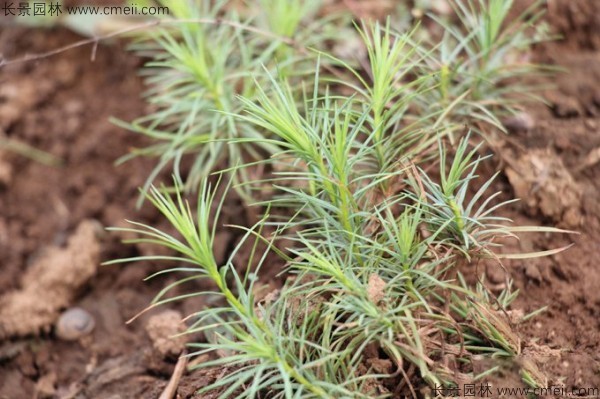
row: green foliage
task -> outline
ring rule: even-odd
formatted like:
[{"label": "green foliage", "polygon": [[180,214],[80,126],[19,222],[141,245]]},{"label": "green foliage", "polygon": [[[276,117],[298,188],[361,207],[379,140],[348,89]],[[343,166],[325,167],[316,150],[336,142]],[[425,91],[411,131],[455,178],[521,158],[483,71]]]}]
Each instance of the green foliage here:
[{"label": "green foliage", "polygon": [[314,11],[320,7],[320,2],[317,0],[291,0],[283,2],[276,0],[258,0],[261,12],[266,20],[265,26],[268,26],[273,33],[286,37],[293,37],[299,29],[300,24],[305,17],[310,16]]},{"label": "green foliage", "polygon": [[[517,294],[508,289],[496,298],[481,283],[471,288],[460,275],[459,267],[484,258],[543,256],[563,249],[529,254],[502,254],[500,240],[520,232],[564,232],[550,228],[510,226],[510,221],[495,214],[509,202],[493,203],[498,194],[488,194],[493,178],[483,182],[472,197],[481,147],[470,148],[470,136],[462,138],[454,152],[448,150],[445,134],[456,132],[472,110],[474,119],[496,125],[497,106],[511,107],[494,77],[500,72],[492,65],[517,43],[507,39],[502,27],[508,9],[497,0],[479,1],[480,9],[456,3],[463,25],[470,29],[461,40],[453,27],[454,55],[447,59],[448,37],[438,49],[415,44],[414,33],[398,34],[388,25],[365,24],[360,32],[368,54],[368,77],[349,62],[324,53],[312,62],[283,40],[269,40],[239,26],[244,21],[210,27],[184,22],[177,30],[157,32],[154,40],[160,47],[148,69],[152,85],[150,101],[159,111],[130,125],[158,142],[138,154],[162,156],[159,169],[189,152],[196,158],[186,184],[201,187],[195,213],[182,198],[182,177],[176,174],[174,190],[150,188],[146,195],[178,234],[173,235],[139,223],[128,231],[139,235],[137,242],[151,243],[172,249],[178,256],[140,257],[121,261],[168,260],[178,265],[159,273],[189,274],[159,292],[153,306],[205,292],[168,296],[172,289],[192,279],[210,279],[222,301],[219,306],[206,308],[191,316],[190,333],[204,332],[208,342],[193,342],[190,356],[211,355],[200,367],[225,367],[225,375],[202,392],[217,390],[221,397],[260,398],[293,398],[390,397],[373,386],[401,377],[409,386],[417,376],[430,385],[455,383],[460,379],[477,379],[469,366],[474,354],[517,359],[521,347],[505,311]],[[212,252],[222,201],[218,202],[205,176],[227,157],[233,186],[265,212],[253,228],[241,227],[241,241],[223,265],[218,265]],[[290,38],[302,29],[302,16],[314,11],[312,3],[261,1],[269,10],[265,20],[271,32]],[[257,279],[268,255],[276,255],[289,278],[279,292],[260,302],[255,296]],[[368,368],[367,353],[375,348],[391,361],[392,369],[385,371]],[[253,248],[245,273],[233,267],[243,244]],[[245,171],[259,163],[273,172],[253,181]],[[424,158],[437,160],[438,171],[418,167]],[[448,354],[465,367],[451,371],[444,360]],[[267,197],[251,188],[268,186],[274,194]],[[448,65],[441,71],[430,68],[439,52],[444,53],[435,65]],[[196,15],[182,7],[176,15]],[[268,248],[257,252],[259,242]],[[437,104],[427,111],[424,103]],[[280,57],[278,67],[271,57]],[[335,65],[335,76],[327,72]]]},{"label": "green foliage", "polygon": [[[117,122],[122,126],[151,138],[153,144],[145,148],[135,149],[123,161],[136,156],[158,157],[157,166],[148,179],[144,192],[163,169],[172,164],[179,180],[188,191],[195,191],[201,179],[226,163],[231,171],[241,164],[264,159],[278,151],[277,142],[257,139],[269,138],[264,130],[235,116],[242,112],[244,105],[238,98],[254,98],[257,82],[267,94],[271,89],[269,75],[288,80],[292,99],[302,98],[302,88],[312,85],[315,52],[325,52],[318,67],[328,72],[327,81],[348,86],[357,93],[355,105],[372,110],[366,120],[374,132],[373,142],[379,170],[393,171],[395,160],[407,152],[426,157],[439,134],[452,134],[460,124],[468,120],[476,132],[483,133],[479,122],[502,128],[498,118],[515,110],[520,98],[517,94],[531,96],[531,87],[508,84],[512,80],[541,69],[519,59],[530,45],[542,39],[544,35],[530,36],[527,31],[542,15],[535,6],[508,24],[506,20],[511,1],[486,0],[452,1],[461,23],[454,26],[434,16],[445,32],[440,44],[416,42],[414,32],[423,30],[418,27],[407,33],[394,32],[390,25],[366,24],[358,31],[366,45],[369,64],[368,77],[352,66],[353,60],[337,60],[326,53],[326,43],[344,40],[338,27],[346,19],[336,17],[310,22],[321,4],[316,0],[274,1],[264,0],[249,3],[247,12],[241,15],[225,1],[219,2],[178,0],[168,3],[172,16],[164,20],[166,27],[155,30],[132,48],[139,54],[150,58],[143,71],[148,87],[147,97],[153,111],[131,123]],[[179,176],[180,164],[186,155],[194,159],[185,176]],[[243,167],[236,171],[236,182],[248,181],[249,176]],[[332,75],[334,64],[343,68]],[[250,18],[253,12],[258,12],[259,18]]]},{"label": "green foliage", "polygon": [[517,112],[519,103],[526,99],[537,99],[534,93],[538,87],[528,84],[521,78],[541,73],[547,72],[549,68],[533,64],[528,59],[527,49],[534,44],[549,39],[545,25],[539,22],[543,14],[540,5],[544,0],[536,1],[524,12],[509,19],[509,12],[513,4],[513,0],[450,0],[451,4],[460,21],[458,25],[449,23],[434,15],[430,15],[443,29],[443,36],[439,42],[437,38],[427,44],[424,67],[424,73],[435,74],[436,90],[429,91],[422,99],[424,106],[437,108],[442,110],[453,104],[453,112],[452,122],[459,123],[467,121],[479,133],[486,134],[480,125],[491,125],[504,131],[500,118]]},{"label": "green foliage", "polygon": [[[291,80],[294,91],[300,90],[299,82],[312,76],[312,62],[308,63],[314,56],[305,49],[330,39],[320,25],[303,27],[299,24],[309,16],[317,3],[298,1],[285,2],[263,1],[265,19],[249,19],[226,7],[226,1],[215,4],[207,0],[199,2],[181,0],[174,2],[166,2],[178,24],[155,30],[132,48],[140,55],[150,57],[142,72],[149,87],[146,95],[153,112],[130,123],[117,122],[123,127],[149,137],[153,142],[150,146],[132,151],[123,161],[136,156],[150,156],[159,158],[159,162],[147,182],[144,192],[163,169],[172,164],[177,174],[184,155],[193,155],[193,164],[185,177],[177,175],[177,179],[184,184],[186,189],[197,188],[201,180],[226,162],[232,167],[250,160],[262,159],[277,151],[277,143],[254,140],[264,135],[261,130],[234,117],[242,111],[243,105],[237,96],[254,97],[256,81],[266,84],[265,69]],[[253,139],[254,145],[235,145],[233,139]]]}]

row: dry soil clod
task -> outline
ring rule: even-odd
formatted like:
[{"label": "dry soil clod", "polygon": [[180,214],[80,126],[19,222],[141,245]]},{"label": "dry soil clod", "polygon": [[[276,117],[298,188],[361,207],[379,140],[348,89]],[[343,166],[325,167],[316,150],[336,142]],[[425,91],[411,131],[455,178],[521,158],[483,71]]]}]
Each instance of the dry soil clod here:
[{"label": "dry soil clod", "polygon": [[[23,336],[49,330],[50,326],[56,321],[60,311],[71,304],[80,288],[96,273],[99,260],[99,244],[97,236],[97,222],[88,220],[81,223],[69,239],[66,247],[62,248],[54,246],[50,248],[28,268],[23,277],[20,289],[9,292],[0,298],[0,339],[16,336]],[[24,319],[23,315],[29,316]]]},{"label": "dry soil clod", "polygon": [[538,149],[534,149],[518,157],[505,171],[510,183],[514,189],[516,197],[521,199],[529,213],[534,214],[539,210],[542,214],[570,228],[576,228],[580,225],[582,217],[580,207],[582,196],[582,188],[575,180],[565,166],[561,158],[553,151],[549,149],[542,150]]},{"label": "dry soil clod", "polygon": [[386,284],[384,280],[376,274],[371,274],[368,281],[367,292],[368,297],[373,303],[377,304],[384,298],[385,294],[385,290]]},{"label": "dry soil clod", "polygon": [[173,358],[179,356],[183,351],[185,346],[186,340],[184,336],[178,335],[185,331],[185,325],[182,321],[182,314],[173,310],[167,310],[152,317],[149,320],[146,326],[146,330],[152,342],[154,350],[163,358]]}]

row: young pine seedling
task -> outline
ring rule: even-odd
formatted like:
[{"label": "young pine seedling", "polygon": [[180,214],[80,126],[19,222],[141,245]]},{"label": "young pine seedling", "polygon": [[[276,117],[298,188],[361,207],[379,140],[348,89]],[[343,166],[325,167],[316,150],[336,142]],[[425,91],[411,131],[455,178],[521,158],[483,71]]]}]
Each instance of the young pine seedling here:
[{"label": "young pine seedling", "polygon": [[[496,298],[481,283],[472,288],[462,277],[463,268],[481,259],[527,258],[552,254],[563,249],[527,254],[503,254],[499,241],[521,232],[564,232],[554,228],[516,227],[496,213],[511,201],[495,204],[496,194],[488,194],[494,178],[487,179],[469,199],[482,160],[466,135],[451,152],[446,139],[461,132],[461,124],[475,118],[474,128],[480,133],[495,125],[503,110],[512,110],[510,87],[499,87],[505,78],[514,77],[497,68],[507,54],[522,47],[527,24],[521,18],[506,31],[507,3],[494,0],[454,1],[461,26],[446,26],[448,33],[439,47],[416,42],[414,33],[395,33],[389,25],[365,23],[359,31],[367,50],[367,72],[323,52],[313,58],[282,41],[269,41],[255,31],[222,24],[213,29],[185,22],[179,29],[158,32],[149,48],[154,58],[148,69],[156,112],[133,123],[130,128],[154,138],[158,144],[134,154],[160,156],[158,170],[175,161],[174,189],[157,189],[148,182],[146,196],[175,230],[175,235],[136,222],[128,231],[140,235],[136,241],[168,247],[175,255],[139,257],[110,262],[165,260],[175,265],[156,274],[174,273],[181,278],[160,292],[152,307],[194,295],[219,295],[222,304],[202,309],[188,318],[190,335],[202,332],[210,340],[193,342],[191,356],[211,356],[197,368],[223,368],[223,377],[200,390],[227,398],[359,398],[416,396],[419,389],[481,378],[473,372],[473,355],[519,360],[521,344],[507,316],[507,308],[517,295],[508,288]],[[218,198],[207,177],[224,158],[228,160],[227,174],[236,191],[264,213],[253,226],[238,226],[240,241],[221,265],[212,252],[224,198]],[[303,18],[314,12],[312,5],[302,2],[263,2],[271,5],[264,20],[271,33],[288,37],[303,30]],[[263,267],[280,267],[288,278],[278,292],[261,301],[254,295]],[[169,296],[173,289],[193,280],[210,280],[216,291]],[[233,267],[244,245],[252,248],[246,270]],[[183,197],[184,186],[200,191],[195,212]],[[194,160],[185,183],[177,167],[188,152]],[[271,171],[254,182],[248,170],[258,163]],[[205,12],[220,13],[249,26],[234,14],[206,5]],[[190,5],[182,6],[179,16],[192,17],[201,12]],[[265,198],[251,188],[267,186],[272,194]],[[538,371],[530,367],[522,373],[529,382]],[[425,167],[425,160],[440,165],[435,172]],[[372,353],[387,366],[377,368]],[[208,45],[215,41],[224,44],[218,48]]]}]

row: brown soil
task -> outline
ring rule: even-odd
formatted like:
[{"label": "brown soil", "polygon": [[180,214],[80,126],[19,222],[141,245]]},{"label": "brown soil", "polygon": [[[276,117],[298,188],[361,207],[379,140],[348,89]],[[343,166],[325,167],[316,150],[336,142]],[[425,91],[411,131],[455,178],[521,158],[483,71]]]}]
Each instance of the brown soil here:
[{"label": "brown soil", "polygon": [[[148,264],[101,267],[99,261],[147,253],[147,248],[120,245],[117,235],[99,234],[91,219],[105,226],[119,226],[127,218],[155,224],[159,219],[150,208],[135,209],[138,192],[154,163],[150,160],[137,159],[117,168],[113,162],[131,147],[142,144],[141,139],[110,124],[109,116],[130,120],[144,113],[141,80],[136,76],[140,61],[126,53],[119,43],[100,44],[92,63],[90,47],[79,48],[39,61],[12,65],[0,70],[0,135],[24,142],[63,159],[62,167],[48,167],[15,154],[0,152],[0,339],[0,398],[157,398],[174,370],[179,343],[166,343],[163,338],[173,332],[164,326],[176,313],[149,312],[128,325],[126,321],[146,307],[154,295],[171,280],[141,281],[159,266]],[[517,124],[509,137],[497,146],[501,155],[498,167],[505,170],[496,187],[506,193],[506,199],[516,193],[525,199],[505,212],[519,224],[557,225],[581,231],[580,235],[567,237],[536,235],[525,236],[512,250],[542,250],[575,243],[567,252],[531,261],[514,261],[505,263],[521,293],[514,307],[528,312],[547,305],[548,310],[519,328],[526,350],[554,385],[564,383],[570,387],[600,387],[600,272],[594,257],[600,255],[600,218],[600,40],[600,2],[593,0],[549,0],[548,21],[566,39],[536,48],[537,59],[569,69],[556,78],[557,89],[542,93],[550,105],[532,105],[524,111],[530,116],[523,129]],[[53,49],[80,39],[62,28],[48,31],[7,28],[0,31],[0,53],[6,58]],[[76,306],[89,311],[96,321],[92,334],[74,342],[57,339],[54,326],[61,311]],[[178,398],[193,397],[194,390],[219,376],[218,372],[186,375],[178,391]],[[171,308],[189,315],[199,304],[189,300]],[[497,268],[488,268],[490,282],[501,285],[505,278]],[[219,245],[224,253],[234,238],[223,232]],[[231,203],[230,215],[245,214]]]},{"label": "brown soil", "polygon": [[[48,167],[11,153],[2,152],[0,163],[8,170],[0,187],[0,292],[7,293],[2,300],[0,335],[10,334],[13,339],[0,342],[0,397],[12,399],[38,397],[150,397],[165,384],[172,371],[171,361],[153,363],[152,345],[145,329],[146,317],[129,325],[124,322],[146,307],[165,280],[143,284],[142,280],[152,269],[153,265],[99,267],[99,261],[138,254],[137,249],[120,244],[118,236],[102,234],[99,254],[95,236],[77,242],[76,227],[85,220],[94,220],[105,226],[123,225],[124,219],[129,218],[155,223],[155,214],[147,209],[136,210],[137,189],[144,181],[153,165],[151,161],[135,160],[122,167],[114,167],[114,161],[140,142],[139,138],[116,127],[108,121],[110,117],[130,120],[142,114],[145,104],[140,98],[142,84],[136,73],[141,61],[129,56],[117,42],[99,46],[95,61],[90,61],[91,47],[80,48],[40,61],[9,66],[0,72],[0,126],[3,133],[63,159],[63,167]],[[80,40],[78,36],[62,29],[46,30],[3,29],[0,38],[0,51],[6,58],[55,48]],[[71,306],[78,306],[90,312],[95,319],[95,328],[91,336],[76,342],[63,342],[55,337],[53,326],[60,311]],[[33,303],[28,303],[25,293],[35,294]]]}]

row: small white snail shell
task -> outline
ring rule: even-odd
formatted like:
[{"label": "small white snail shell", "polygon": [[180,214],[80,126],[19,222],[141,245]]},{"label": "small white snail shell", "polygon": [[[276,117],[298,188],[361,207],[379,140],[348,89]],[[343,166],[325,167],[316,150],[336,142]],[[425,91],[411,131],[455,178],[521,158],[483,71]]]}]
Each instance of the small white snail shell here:
[{"label": "small white snail shell", "polygon": [[94,319],[90,313],[80,308],[71,308],[61,314],[56,325],[56,335],[61,339],[70,341],[72,340],[76,340],[90,333],[93,329],[95,325]]}]

